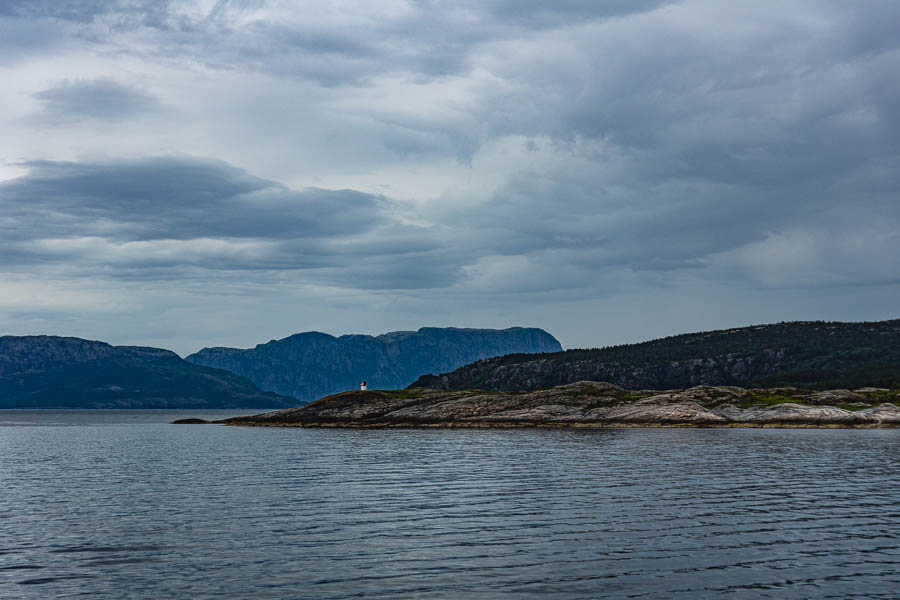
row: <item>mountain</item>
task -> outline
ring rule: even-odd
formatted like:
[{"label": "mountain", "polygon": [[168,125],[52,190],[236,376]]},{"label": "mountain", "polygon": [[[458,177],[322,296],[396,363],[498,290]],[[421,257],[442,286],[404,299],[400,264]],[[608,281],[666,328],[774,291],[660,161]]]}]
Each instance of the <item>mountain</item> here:
[{"label": "mountain", "polygon": [[481,329],[437,328],[426,327],[418,330],[387,333],[376,337],[365,335],[345,335],[337,337],[318,332],[301,333],[244,350],[231,348],[205,348],[185,359],[199,365],[225,369],[244,376],[261,388],[310,402],[325,395],[357,388],[364,379],[372,389],[390,389],[404,387],[422,374],[452,369],[479,359],[513,353],[561,351],[560,343],[547,332],[537,328]]},{"label": "mountain", "polygon": [[671,389],[705,385],[771,386],[795,386],[817,389],[871,386],[900,387],[900,319],[880,322],[843,323],[835,322],[792,322],[680,335],[641,343],[596,349],[581,349],[538,355],[513,355],[478,361],[442,375],[424,375],[410,386],[449,390],[474,389],[509,391],[533,390],[583,381],[605,381],[630,389]]},{"label": "mountain", "polygon": [[43,336],[1,336],[0,341],[0,408],[278,408],[297,405],[295,400],[270,393],[262,392],[248,380],[227,371],[194,365],[167,350],[142,347],[112,346],[103,342],[67,337]]}]

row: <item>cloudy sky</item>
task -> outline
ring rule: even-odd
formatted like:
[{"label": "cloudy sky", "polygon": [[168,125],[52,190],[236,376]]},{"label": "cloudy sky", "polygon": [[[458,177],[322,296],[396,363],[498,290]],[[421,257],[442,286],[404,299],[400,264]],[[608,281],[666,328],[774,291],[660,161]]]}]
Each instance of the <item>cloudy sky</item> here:
[{"label": "cloudy sky", "polygon": [[687,1],[641,0],[385,0],[284,2],[277,0],[0,0],[0,334],[55,334],[171,348],[183,354],[208,345],[249,346],[298,331],[377,333],[423,326],[543,326],[568,347],[601,346],[690,331],[796,319],[862,320],[900,317],[900,4],[895,0]]}]

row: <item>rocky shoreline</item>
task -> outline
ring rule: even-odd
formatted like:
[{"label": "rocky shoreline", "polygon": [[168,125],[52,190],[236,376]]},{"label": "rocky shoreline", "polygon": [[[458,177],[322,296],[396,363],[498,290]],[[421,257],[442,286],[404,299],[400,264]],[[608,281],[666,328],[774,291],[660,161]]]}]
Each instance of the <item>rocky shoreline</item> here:
[{"label": "rocky shoreline", "polygon": [[446,391],[426,389],[353,391],[329,396],[302,407],[227,419],[219,422],[227,425],[248,426],[353,428],[403,428],[412,427],[445,428],[576,427],[583,428],[650,427],[857,428],[900,427],[900,391],[881,388],[818,391],[793,388],[746,389],[727,386],[702,386],[681,390],[627,390],[608,383],[582,381],[552,388],[516,393],[470,391]]}]

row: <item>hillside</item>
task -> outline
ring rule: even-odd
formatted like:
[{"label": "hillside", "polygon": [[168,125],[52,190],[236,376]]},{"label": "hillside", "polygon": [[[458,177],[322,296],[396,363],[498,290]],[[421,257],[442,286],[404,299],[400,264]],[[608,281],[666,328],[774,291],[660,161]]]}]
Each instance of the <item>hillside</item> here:
[{"label": "hillside", "polygon": [[606,381],[628,389],[663,389],[686,388],[699,385],[796,386],[815,389],[852,388],[867,386],[900,387],[900,319],[880,322],[843,323],[835,322],[794,322],[679,335],[636,344],[535,355],[514,355],[479,361],[441,375],[424,375],[410,386],[449,390],[474,389],[516,391],[543,388],[583,381]]},{"label": "hillside", "polygon": [[450,370],[479,359],[513,353],[550,352],[562,350],[559,341],[542,329],[517,327],[502,330],[446,328],[422,328],[417,331],[399,331],[376,336],[360,335],[345,335],[337,337],[317,332],[300,333],[244,350],[231,348],[206,348],[185,358],[195,364],[228,370],[246,377],[262,389],[293,397],[305,402],[315,400],[329,394],[357,388],[361,380],[366,380],[371,389],[390,389],[404,387],[424,373]]},{"label": "hillside", "polygon": [[295,400],[270,393],[262,392],[247,379],[226,371],[199,366],[184,361],[173,352],[155,348],[112,346],[103,342],[56,336],[1,336],[0,341],[0,408],[274,408],[297,405]]}]

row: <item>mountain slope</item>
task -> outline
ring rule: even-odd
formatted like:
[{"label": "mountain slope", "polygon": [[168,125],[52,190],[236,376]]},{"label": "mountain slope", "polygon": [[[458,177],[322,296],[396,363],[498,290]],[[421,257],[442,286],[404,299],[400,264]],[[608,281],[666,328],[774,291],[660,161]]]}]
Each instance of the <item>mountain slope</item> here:
[{"label": "mountain slope", "polygon": [[370,388],[389,389],[404,387],[423,373],[449,370],[478,359],[512,353],[560,351],[561,347],[558,341],[545,331],[534,328],[513,328],[502,330],[443,328],[422,328],[417,331],[392,332],[375,337],[366,335],[346,335],[337,337],[317,332],[302,333],[244,350],[229,348],[205,348],[185,359],[196,364],[224,369],[243,375],[263,389],[294,397],[302,401],[311,401],[329,394],[357,388],[361,380],[366,380]]},{"label": "mountain slope", "polygon": [[442,375],[424,375],[410,386],[448,390],[475,389],[517,391],[564,385],[584,380],[609,382],[628,389],[675,389],[699,385],[782,386],[790,385],[817,389],[871,386],[900,387],[900,320],[878,322],[848,323],[826,322],[792,322],[680,335],[642,343],[596,349],[573,350],[537,356],[515,355],[479,361]]},{"label": "mountain slope", "polygon": [[274,408],[297,405],[295,400],[274,394],[262,392],[247,379],[222,370],[199,366],[186,362],[171,351],[153,348],[114,346],[101,342],[54,336],[1,336],[0,341],[0,408]]}]

